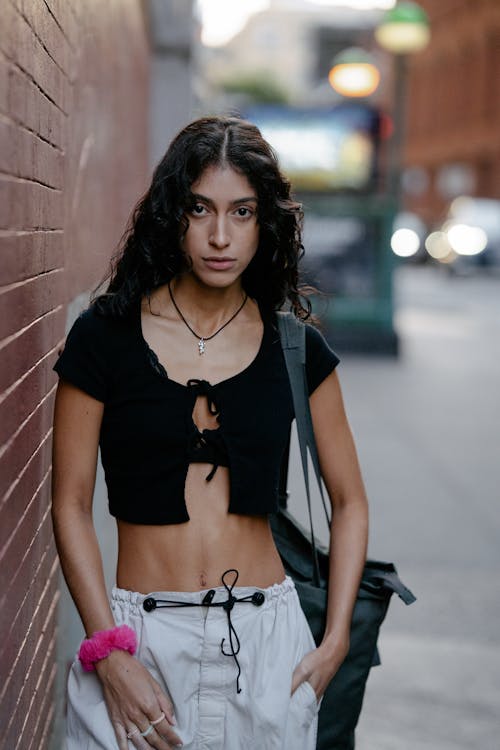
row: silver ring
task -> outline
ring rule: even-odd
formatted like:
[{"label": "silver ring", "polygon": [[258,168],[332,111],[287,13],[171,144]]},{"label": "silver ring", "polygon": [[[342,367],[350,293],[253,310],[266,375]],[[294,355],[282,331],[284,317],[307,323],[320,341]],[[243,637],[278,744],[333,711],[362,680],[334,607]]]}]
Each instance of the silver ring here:
[{"label": "silver ring", "polygon": [[160,716],[155,720],[151,721],[151,726],[155,726],[156,725],[165,719],[165,714],[163,711]]},{"label": "silver ring", "polygon": [[127,733],[127,739],[130,739],[141,732],[140,731],[136,726],[133,730]]},{"label": "silver ring", "polygon": [[140,733],[142,737],[146,737],[150,735],[154,730],[154,728],[153,724],[150,723],[148,727],[144,732],[140,732]]}]

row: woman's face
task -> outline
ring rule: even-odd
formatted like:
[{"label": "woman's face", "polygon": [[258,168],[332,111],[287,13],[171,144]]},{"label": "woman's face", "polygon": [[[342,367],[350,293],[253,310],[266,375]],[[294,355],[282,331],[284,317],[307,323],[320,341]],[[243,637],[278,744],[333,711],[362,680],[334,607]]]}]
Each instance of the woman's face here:
[{"label": "woman's face", "polygon": [[245,176],[230,167],[211,166],[207,168],[191,187],[195,202],[193,207],[187,214],[189,226],[182,240],[182,249],[190,259],[192,265],[190,272],[196,276],[198,280],[210,286],[224,288],[238,282],[257,251],[259,239],[259,228],[257,218],[257,195]]}]

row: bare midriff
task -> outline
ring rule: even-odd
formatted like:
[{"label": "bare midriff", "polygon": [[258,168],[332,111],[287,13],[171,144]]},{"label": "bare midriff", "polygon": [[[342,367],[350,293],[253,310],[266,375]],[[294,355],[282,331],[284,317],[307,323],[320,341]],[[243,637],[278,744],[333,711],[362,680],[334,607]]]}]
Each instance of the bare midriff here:
[{"label": "bare midriff", "polygon": [[164,525],[144,525],[118,522],[119,549],[117,575],[117,586],[142,593],[161,591],[195,591],[221,586],[221,575],[228,569],[236,569],[239,574],[237,586],[254,586],[264,588],[284,580],[285,573],[275,546],[267,517],[240,515],[228,512],[229,496],[229,469],[219,466],[211,482],[207,482],[206,477],[212,467],[203,463],[194,463],[189,466],[185,489],[185,498],[190,520],[182,524]]}]

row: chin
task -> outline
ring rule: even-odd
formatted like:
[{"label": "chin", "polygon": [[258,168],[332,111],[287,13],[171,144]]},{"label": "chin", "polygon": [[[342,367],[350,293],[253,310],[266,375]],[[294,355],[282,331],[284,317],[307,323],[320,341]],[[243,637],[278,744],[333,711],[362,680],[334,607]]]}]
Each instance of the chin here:
[{"label": "chin", "polygon": [[198,273],[193,269],[191,273],[198,283],[206,287],[224,289],[235,285],[236,284],[241,284],[241,274],[227,273],[216,271],[209,273],[205,271],[202,273]]}]

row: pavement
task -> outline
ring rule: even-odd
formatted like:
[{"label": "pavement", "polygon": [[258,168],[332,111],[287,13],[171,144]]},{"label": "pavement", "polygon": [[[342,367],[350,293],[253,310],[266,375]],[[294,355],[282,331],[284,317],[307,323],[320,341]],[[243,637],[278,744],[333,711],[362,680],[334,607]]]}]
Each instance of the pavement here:
[{"label": "pavement", "polygon": [[[356,750],[500,750],[500,469],[500,276],[488,273],[455,278],[441,268],[401,267],[395,275],[396,325],[401,341],[400,358],[343,356],[339,370],[347,412],[353,429],[371,507],[369,557],[395,562],[402,580],[419,599],[408,608],[394,596],[378,642],[383,664],[371,671],[357,733]],[[292,460],[295,472],[291,480],[292,508],[303,519],[299,460]]]}]

